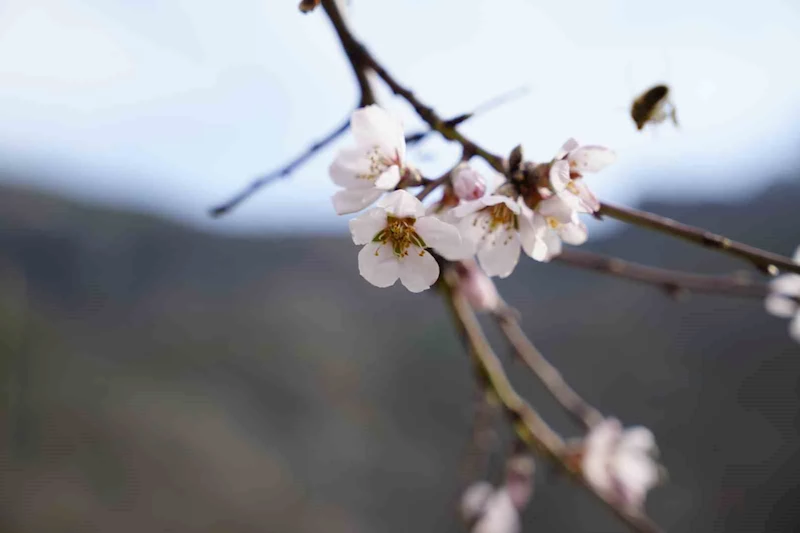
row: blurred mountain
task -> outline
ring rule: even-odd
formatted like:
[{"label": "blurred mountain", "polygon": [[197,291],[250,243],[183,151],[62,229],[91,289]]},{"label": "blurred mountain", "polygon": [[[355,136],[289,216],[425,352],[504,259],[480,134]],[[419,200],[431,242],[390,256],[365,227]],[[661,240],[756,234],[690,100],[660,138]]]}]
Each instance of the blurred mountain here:
[{"label": "blurred mountain", "polygon": [[[82,205],[44,194],[0,188],[0,372],[3,388],[0,458],[0,530],[5,532],[140,531],[201,532],[358,532],[461,531],[453,508],[463,481],[461,467],[468,444],[474,391],[469,367],[444,305],[433,291],[415,296],[398,287],[378,290],[358,277],[355,246],[347,239],[296,237],[232,238],[209,235],[149,216]],[[799,347],[788,339],[786,322],[766,315],[759,301],[702,296],[676,301],[654,289],[562,266],[524,260],[513,276],[497,285],[523,316],[527,332],[582,394],[606,413],[653,428],[672,479],[650,495],[648,510],[668,531],[790,532],[800,529]],[[789,255],[800,240],[797,218],[800,186],[777,186],[742,205],[646,204],[643,208]],[[589,496],[543,465],[538,469],[536,495],[525,515],[526,531],[621,531],[625,529]],[[655,265],[723,274],[747,267],[725,257],[637,229],[626,229],[611,238],[591,241],[587,248]],[[571,437],[579,433],[510,355],[491,323],[486,324],[517,385],[556,428]],[[498,443],[489,478],[497,481],[504,445]]]}]

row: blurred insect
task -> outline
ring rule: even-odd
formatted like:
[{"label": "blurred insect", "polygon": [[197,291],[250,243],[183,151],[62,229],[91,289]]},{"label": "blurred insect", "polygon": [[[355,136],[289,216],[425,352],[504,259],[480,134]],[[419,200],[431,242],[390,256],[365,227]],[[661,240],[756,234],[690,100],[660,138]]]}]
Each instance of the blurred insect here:
[{"label": "blurred insect", "polygon": [[650,88],[634,99],[630,109],[630,115],[635,123],[638,130],[642,130],[648,123],[657,124],[664,122],[669,117],[677,128],[678,124],[675,107],[669,96],[670,90],[668,86],[663,84],[659,84]]}]

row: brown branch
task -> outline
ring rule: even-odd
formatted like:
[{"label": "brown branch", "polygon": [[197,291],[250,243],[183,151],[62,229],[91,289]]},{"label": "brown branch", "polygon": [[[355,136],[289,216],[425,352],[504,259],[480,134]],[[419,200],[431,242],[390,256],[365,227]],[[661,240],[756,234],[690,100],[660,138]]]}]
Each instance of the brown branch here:
[{"label": "brown branch", "polygon": [[505,170],[502,158],[487,151],[470,140],[441,118],[434,110],[417,99],[413,92],[402,85],[375,59],[364,45],[355,39],[339,13],[334,0],[322,0],[322,5],[334,26],[347,56],[355,72],[363,72],[368,68],[372,69],[389,87],[395,94],[403,98],[414,108],[417,113],[431,128],[450,140],[459,143],[467,153],[481,157],[494,168],[502,174]]},{"label": "brown branch", "polygon": [[708,248],[717,250],[740,258],[750,262],[762,271],[772,275],[777,274],[779,269],[800,274],[800,264],[795,263],[789,258],[734,241],[728,238],[703,229],[690,226],[662,216],[630,208],[603,203],[599,213],[624,222],[668,234]]},{"label": "brown branch", "polygon": [[768,283],[754,280],[746,275],[703,275],[647,266],[595,253],[570,249],[563,252],[553,260],[569,266],[592,270],[604,274],[659,287],[671,294],[682,291],[698,293],[718,294],[724,296],[762,299],[771,293]]},{"label": "brown branch", "polygon": [[442,285],[461,336],[475,363],[485,378],[487,384],[498,400],[509,418],[518,437],[533,450],[539,452],[562,468],[608,506],[614,513],[634,531],[646,533],[657,533],[661,530],[645,514],[631,512],[589,486],[578,469],[566,460],[566,447],[564,441],[513,388],[499,360],[489,344],[475,315],[466,298],[458,290],[457,277],[446,273],[445,281]]},{"label": "brown branch", "polygon": [[349,129],[350,123],[349,115],[343,123],[323,138],[313,144],[307,149],[285,165],[274,171],[253,181],[244,189],[226,202],[216,207],[212,208],[209,212],[212,217],[219,217],[226,214],[263,187],[279,179],[285,178],[292,174],[296,169],[304,164],[320,150],[332,142]]},{"label": "brown branch", "polygon": [[[482,114],[522,96],[527,94],[528,90],[527,86],[522,86],[494,97],[476,106],[472,111],[461,114],[445,121],[445,126],[449,128],[454,128],[476,116]],[[412,145],[421,141],[436,130],[427,130],[408,134],[405,139],[408,145]]]},{"label": "brown branch", "polygon": [[535,346],[522,329],[516,317],[512,313],[503,312],[494,314],[495,319],[509,342],[521,360],[528,366],[556,400],[572,415],[575,420],[587,429],[592,427],[603,420],[603,415],[586,401],[565,381],[560,373],[544,356]]},{"label": "brown branch", "polygon": [[348,26],[337,6],[335,0],[323,0],[322,5],[336,32],[343,49],[349,61],[359,86],[360,94],[360,102],[359,107],[363,107],[377,102],[367,75],[368,70],[366,65],[358,54],[358,44],[350,31]]}]

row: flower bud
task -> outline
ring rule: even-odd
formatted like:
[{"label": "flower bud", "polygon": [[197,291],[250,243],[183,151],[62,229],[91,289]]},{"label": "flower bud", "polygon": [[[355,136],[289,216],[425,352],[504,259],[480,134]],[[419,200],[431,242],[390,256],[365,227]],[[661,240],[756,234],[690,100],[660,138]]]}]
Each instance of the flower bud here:
[{"label": "flower bud", "polygon": [[460,279],[459,287],[463,292],[471,306],[478,312],[495,311],[500,307],[501,301],[500,297],[492,280],[485,274],[474,260],[470,259],[459,263],[457,268]]},{"label": "flower bud", "polygon": [[476,200],[482,197],[486,191],[486,182],[483,176],[465,163],[456,168],[453,173],[452,180],[453,187],[456,194],[461,200]]}]

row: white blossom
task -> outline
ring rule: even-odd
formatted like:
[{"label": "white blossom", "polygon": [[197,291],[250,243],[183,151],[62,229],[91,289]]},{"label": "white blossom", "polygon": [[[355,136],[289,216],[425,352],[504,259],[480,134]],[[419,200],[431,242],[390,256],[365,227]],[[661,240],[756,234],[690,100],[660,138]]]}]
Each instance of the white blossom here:
[{"label": "white blossom", "polygon": [[475,201],[463,203],[452,210],[453,216],[459,219],[458,227],[468,255],[476,255],[481,267],[488,276],[497,276],[503,278],[509,276],[518,263],[521,247],[528,255],[532,255],[536,239],[536,232],[533,221],[533,214],[520,200],[516,201],[506,196],[493,194],[485,196]]},{"label": "white blossom", "polygon": [[[775,316],[783,318],[791,318],[789,329],[790,336],[799,343],[800,341],[800,306],[797,299],[800,299],[800,274],[789,273],[778,276],[770,282],[770,293],[765,300],[765,306],[768,312]],[[800,264],[800,247],[798,247],[793,257],[794,262]]]},{"label": "white blossom", "polygon": [[549,175],[550,186],[554,192],[576,211],[586,213],[596,212],[600,207],[600,203],[585,183],[582,176],[582,172],[598,172],[615,161],[616,157],[615,153],[609,149],[601,146],[581,146],[573,139],[569,139],[559,150],[550,166]]},{"label": "white blossom", "polygon": [[562,252],[562,241],[574,245],[584,244],[589,236],[586,226],[579,218],[578,212],[564,200],[562,196],[555,195],[540,201],[536,207],[533,222],[536,238],[531,249],[530,256],[537,260],[547,262]]},{"label": "white blossom", "polygon": [[333,194],[332,201],[337,214],[347,214],[359,211],[375,202],[384,192],[394,189],[400,181],[406,170],[406,153],[405,136],[401,122],[377,105],[371,105],[355,110],[351,118],[350,127],[356,142],[356,147],[341,150],[329,169],[330,176],[334,183],[344,189]]},{"label": "white blossom", "polygon": [[639,426],[623,430],[618,420],[609,417],[592,428],[586,438],[582,466],[583,474],[586,480],[594,489],[632,509],[642,509],[648,490],[658,484],[661,478],[660,467],[654,458],[658,452],[652,432],[646,428]]},{"label": "white blossom", "polygon": [[458,166],[453,172],[451,180],[455,194],[459,199],[467,201],[476,200],[482,197],[486,191],[486,180],[482,175],[467,164],[465,163]]},{"label": "white blossom", "polygon": [[423,204],[414,196],[403,190],[397,190],[387,195],[378,202],[377,206],[350,221],[350,231],[355,244],[364,245],[358,257],[360,275],[376,287],[389,287],[399,279],[410,292],[420,292],[429,288],[439,277],[439,267],[435,259],[426,249],[430,247],[445,256],[460,252],[461,240],[457,228],[432,216],[426,216]]},{"label": "white blossom", "polygon": [[463,519],[470,526],[469,533],[519,533],[521,526],[519,512],[506,488],[502,487],[496,490],[489,482],[478,482],[468,487],[462,498],[461,509]]}]

